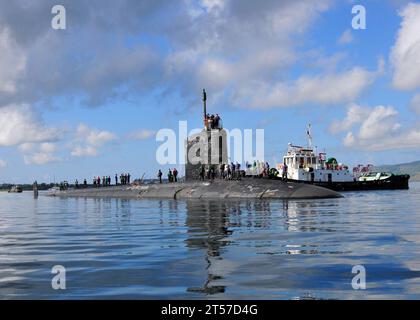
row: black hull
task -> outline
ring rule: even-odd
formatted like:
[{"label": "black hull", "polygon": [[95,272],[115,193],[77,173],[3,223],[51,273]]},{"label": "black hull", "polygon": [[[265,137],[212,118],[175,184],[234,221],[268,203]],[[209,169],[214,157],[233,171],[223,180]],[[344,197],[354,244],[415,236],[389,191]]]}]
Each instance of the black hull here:
[{"label": "black hull", "polygon": [[[386,179],[374,181],[363,181],[341,182],[321,182],[299,181],[302,183],[311,184],[322,187],[330,189],[336,191],[354,191],[377,190],[405,190],[409,189],[409,183],[410,175],[394,175]],[[293,180],[288,181],[299,182],[294,180]]]}]

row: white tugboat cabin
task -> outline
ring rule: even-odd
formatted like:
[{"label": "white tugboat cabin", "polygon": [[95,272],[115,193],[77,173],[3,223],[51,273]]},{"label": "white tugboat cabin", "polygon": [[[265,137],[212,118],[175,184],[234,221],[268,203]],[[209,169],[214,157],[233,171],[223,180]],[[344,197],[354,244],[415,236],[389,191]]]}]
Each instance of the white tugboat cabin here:
[{"label": "white tugboat cabin", "polygon": [[316,154],[312,148],[307,148],[293,145],[289,142],[287,154],[283,158],[283,163],[278,165],[277,168],[280,176],[292,180],[315,182],[345,182],[354,181],[355,179],[347,166],[342,164],[337,163],[335,158],[326,159],[326,154],[322,153]]}]

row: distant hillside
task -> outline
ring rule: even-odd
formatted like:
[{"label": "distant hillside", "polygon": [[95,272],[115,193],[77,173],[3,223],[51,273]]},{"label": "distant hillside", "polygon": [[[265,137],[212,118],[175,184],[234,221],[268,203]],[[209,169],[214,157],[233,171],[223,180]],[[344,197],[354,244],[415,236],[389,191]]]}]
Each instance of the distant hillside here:
[{"label": "distant hillside", "polygon": [[379,166],[374,168],[375,171],[386,171],[398,174],[409,174],[411,177],[410,181],[420,181],[420,161],[415,161],[417,162],[405,163],[406,164],[387,165]]}]

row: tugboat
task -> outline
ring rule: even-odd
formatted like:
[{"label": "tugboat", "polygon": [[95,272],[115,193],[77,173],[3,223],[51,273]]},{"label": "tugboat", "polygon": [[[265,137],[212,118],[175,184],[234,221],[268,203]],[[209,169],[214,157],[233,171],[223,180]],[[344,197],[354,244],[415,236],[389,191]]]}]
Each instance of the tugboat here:
[{"label": "tugboat", "polygon": [[283,163],[277,165],[277,169],[274,175],[275,178],[296,182],[308,183],[338,191],[380,190],[409,189],[409,181],[410,177],[408,174],[398,175],[392,173],[372,171],[373,165],[364,166],[360,165],[351,171],[347,165],[339,163],[335,158],[327,158],[326,152],[317,153],[312,146],[312,138],[309,125],[307,132],[309,142],[307,147],[296,146],[289,142],[287,154],[283,158]]},{"label": "tugboat", "polygon": [[11,187],[8,191],[8,193],[22,193],[23,191],[22,187],[18,186],[19,185],[15,185]]}]

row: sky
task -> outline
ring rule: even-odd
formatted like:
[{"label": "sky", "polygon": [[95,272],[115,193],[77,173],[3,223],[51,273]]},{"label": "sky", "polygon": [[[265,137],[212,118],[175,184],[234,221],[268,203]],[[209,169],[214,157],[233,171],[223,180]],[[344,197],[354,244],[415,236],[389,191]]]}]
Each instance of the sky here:
[{"label": "sky", "polygon": [[[156,140],[156,133],[165,127],[178,131],[179,121],[188,121],[188,129],[200,128],[202,124],[201,90],[206,87],[208,112],[221,114],[225,129],[265,129],[265,159],[273,165],[281,160],[289,142],[306,145],[306,126],[311,123],[314,146],[346,164],[392,164],[420,160],[420,2],[402,0],[368,1],[333,0],[175,0],[120,0],[60,1],[0,0],[0,182],[21,183],[35,180],[48,182],[80,179],[129,172],[135,177],[155,177],[157,170],[175,167],[156,162],[156,150],[163,143]],[[65,29],[52,29],[52,7],[58,3],[65,8]],[[354,29],[352,7],[362,5],[366,12],[366,29]]]}]

